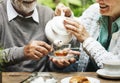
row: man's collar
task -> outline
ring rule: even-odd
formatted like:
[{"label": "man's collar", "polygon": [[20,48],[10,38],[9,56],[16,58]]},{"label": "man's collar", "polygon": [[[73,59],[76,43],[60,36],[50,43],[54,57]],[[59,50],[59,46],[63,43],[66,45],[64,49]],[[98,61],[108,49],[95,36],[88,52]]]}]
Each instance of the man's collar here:
[{"label": "man's collar", "polygon": [[11,0],[7,0],[7,9],[8,21],[10,21],[16,17],[17,17],[18,14],[13,7],[10,1]]},{"label": "man's collar", "polygon": [[[7,9],[8,21],[11,21],[12,20],[19,15],[20,16],[22,16],[18,14],[13,7],[10,1],[11,0],[7,0]],[[25,18],[32,17],[35,22],[39,23],[39,18],[37,9],[35,7],[33,14],[30,16],[29,16]]]}]

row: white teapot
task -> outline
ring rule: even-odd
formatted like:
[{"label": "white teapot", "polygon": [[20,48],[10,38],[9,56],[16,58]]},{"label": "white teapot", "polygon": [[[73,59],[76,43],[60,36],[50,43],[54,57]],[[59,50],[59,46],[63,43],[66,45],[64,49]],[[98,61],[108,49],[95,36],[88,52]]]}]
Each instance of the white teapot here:
[{"label": "white teapot", "polygon": [[61,46],[68,43],[72,40],[72,34],[68,33],[64,26],[63,22],[65,18],[63,13],[61,16],[57,16],[53,17],[53,19],[49,21],[46,25],[45,29],[45,33],[47,37],[50,42],[57,46]]}]

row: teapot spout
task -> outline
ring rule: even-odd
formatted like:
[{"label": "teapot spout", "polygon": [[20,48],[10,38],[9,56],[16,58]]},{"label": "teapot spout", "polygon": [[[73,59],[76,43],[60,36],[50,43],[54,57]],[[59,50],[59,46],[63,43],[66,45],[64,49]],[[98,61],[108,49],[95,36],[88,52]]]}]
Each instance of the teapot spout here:
[{"label": "teapot spout", "polygon": [[54,40],[53,44],[59,47],[60,47],[65,44],[63,42],[62,40]]}]

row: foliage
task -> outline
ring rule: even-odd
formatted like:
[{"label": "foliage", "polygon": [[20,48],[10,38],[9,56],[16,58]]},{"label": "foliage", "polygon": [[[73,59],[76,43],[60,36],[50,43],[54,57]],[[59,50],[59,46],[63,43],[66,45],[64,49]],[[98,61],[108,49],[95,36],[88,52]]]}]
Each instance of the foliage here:
[{"label": "foliage", "polygon": [[54,0],[38,0],[38,2],[44,5],[51,7],[53,9],[55,9],[56,4],[52,1]]},{"label": "foliage", "polygon": [[63,3],[67,6],[71,8],[71,9],[74,13],[75,16],[80,16],[82,13],[87,7],[95,2],[95,0],[38,0],[38,2],[42,4],[50,7],[54,10],[57,4],[59,3]]}]

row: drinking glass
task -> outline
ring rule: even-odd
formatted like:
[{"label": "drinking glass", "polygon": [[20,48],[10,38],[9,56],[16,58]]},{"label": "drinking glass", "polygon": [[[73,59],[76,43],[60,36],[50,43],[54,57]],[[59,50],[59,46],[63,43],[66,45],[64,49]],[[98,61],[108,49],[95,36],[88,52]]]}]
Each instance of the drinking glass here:
[{"label": "drinking glass", "polygon": [[66,58],[70,58],[72,56],[68,54],[71,47],[71,44],[65,44],[61,46],[52,45],[53,49],[53,51],[48,55],[52,58],[57,58],[55,59]]}]

